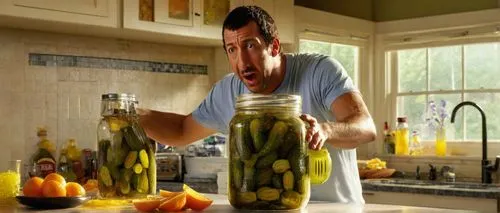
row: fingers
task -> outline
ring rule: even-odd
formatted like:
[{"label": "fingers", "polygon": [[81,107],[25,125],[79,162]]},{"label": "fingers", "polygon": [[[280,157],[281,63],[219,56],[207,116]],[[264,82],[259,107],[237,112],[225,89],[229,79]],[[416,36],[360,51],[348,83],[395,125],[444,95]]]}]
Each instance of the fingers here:
[{"label": "fingers", "polygon": [[301,119],[305,121],[310,126],[307,128],[306,135],[306,140],[309,144],[309,148],[312,149],[317,150],[321,149],[326,139],[326,138],[320,126],[320,125],[315,118],[307,114],[303,114],[302,116],[301,114]]}]

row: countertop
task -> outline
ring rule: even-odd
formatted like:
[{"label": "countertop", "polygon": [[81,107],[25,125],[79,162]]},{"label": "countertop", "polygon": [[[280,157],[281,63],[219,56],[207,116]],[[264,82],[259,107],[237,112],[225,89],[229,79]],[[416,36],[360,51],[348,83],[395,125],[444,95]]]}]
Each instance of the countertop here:
[{"label": "countertop", "polygon": [[[443,209],[418,207],[414,207],[394,205],[367,204],[363,205],[348,204],[321,202],[310,202],[306,208],[307,209],[292,211],[284,211],[287,212],[312,212],[316,213],[329,212],[327,213],[336,212],[360,212],[388,212],[395,213],[400,212],[409,213],[426,212],[424,213],[433,212],[472,212],[470,211],[466,211]],[[27,208],[21,205],[14,207],[0,207],[0,212],[4,213],[45,212],[61,213],[64,212],[78,213],[83,212],[101,212],[116,213],[137,212],[133,206],[127,206],[102,209],[99,209],[79,207],[67,209],[53,210],[35,210]],[[207,213],[241,212],[253,212],[246,210],[237,210],[230,206],[226,196],[217,194],[206,194],[215,201],[213,205],[203,211]],[[193,211],[187,210],[186,212],[195,212]]]},{"label": "countertop", "polygon": [[426,181],[402,179],[368,179],[368,180],[361,180],[363,191],[385,191],[390,192],[413,193],[419,194],[442,195],[447,196],[468,197],[490,199],[500,199],[500,186],[496,184],[466,183],[468,182],[446,182]]}]

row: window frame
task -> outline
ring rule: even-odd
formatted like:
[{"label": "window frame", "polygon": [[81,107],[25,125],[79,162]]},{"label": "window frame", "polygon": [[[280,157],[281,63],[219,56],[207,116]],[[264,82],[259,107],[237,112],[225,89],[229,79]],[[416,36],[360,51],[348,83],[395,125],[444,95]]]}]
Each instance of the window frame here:
[{"label": "window frame", "polygon": [[[397,96],[398,86],[397,65],[396,60],[391,60],[391,57],[397,57],[390,53],[399,50],[422,48],[429,48],[445,46],[475,44],[481,43],[500,42],[500,34],[496,32],[491,31],[484,33],[464,33],[467,32],[485,32],[485,29],[494,29],[497,24],[485,26],[463,27],[456,29],[437,29],[423,33],[409,32],[402,32],[394,34],[380,34],[376,36],[375,50],[376,66],[381,73],[375,75],[375,82],[385,84],[382,88],[375,88],[376,108],[383,109],[383,114],[375,120],[379,122],[387,121],[393,128],[396,124],[397,111]],[[474,157],[481,156],[481,143],[476,140],[467,139],[462,141],[450,141],[447,147],[451,150],[455,149],[460,151],[460,154],[469,157]],[[500,151],[500,144],[495,140],[488,139],[488,146],[488,156],[496,156]],[[379,135],[377,150],[371,154],[384,154],[382,137]],[[423,146],[433,146],[435,141],[423,141]],[[488,93],[491,89],[484,89],[480,92]],[[448,155],[443,158],[450,158],[457,157]],[[463,68],[461,72],[466,72]],[[493,91],[497,92],[497,88]]]},{"label": "window frame", "polygon": [[[370,36],[365,36],[367,37],[343,34],[340,32],[324,32],[318,31],[306,30],[298,34],[296,42],[297,43],[296,50],[298,53],[300,49],[300,40],[308,40],[322,42],[333,43],[343,45],[347,45],[354,46],[358,47],[358,55],[357,72],[355,72],[355,79],[353,79],[356,87],[360,90],[362,94],[367,94],[370,90],[370,77],[369,73],[370,65],[369,57],[370,41]],[[370,103],[365,103],[368,105]]]}]

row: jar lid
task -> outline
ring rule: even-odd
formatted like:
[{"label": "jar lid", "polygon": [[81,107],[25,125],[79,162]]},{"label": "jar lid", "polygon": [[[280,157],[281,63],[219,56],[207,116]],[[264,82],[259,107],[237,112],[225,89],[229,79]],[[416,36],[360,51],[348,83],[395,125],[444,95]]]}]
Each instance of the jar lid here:
[{"label": "jar lid", "polygon": [[407,122],[407,117],[398,117],[397,120],[399,123],[403,122]]},{"label": "jar lid", "polygon": [[300,110],[302,105],[302,101],[301,96],[297,95],[283,94],[274,94],[270,95],[256,94],[243,94],[238,97],[236,101],[236,109],[247,109],[270,108],[274,108],[294,110]]},{"label": "jar lid", "polygon": [[107,93],[102,95],[102,100],[124,100],[136,102],[136,98],[135,94],[122,93],[118,94],[119,93]]}]

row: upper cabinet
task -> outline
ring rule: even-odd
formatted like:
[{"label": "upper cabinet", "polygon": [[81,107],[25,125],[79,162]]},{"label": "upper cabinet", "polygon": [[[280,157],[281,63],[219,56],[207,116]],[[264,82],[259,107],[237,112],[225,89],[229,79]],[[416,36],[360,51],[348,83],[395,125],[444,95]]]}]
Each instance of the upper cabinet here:
[{"label": "upper cabinet", "polygon": [[46,0],[2,0],[0,3],[0,15],[17,18],[24,18],[40,20],[89,25],[97,26],[118,27],[119,25],[119,15],[118,10],[119,0]]},{"label": "upper cabinet", "polygon": [[124,2],[124,28],[133,30],[146,31],[176,36],[181,36],[193,39],[204,39],[210,44],[220,44],[221,39],[222,23],[230,8],[230,1],[228,0],[143,0],[128,0]]},{"label": "upper cabinet", "polygon": [[294,0],[231,0],[231,8],[244,5],[255,5],[260,7],[267,11],[273,18],[277,26],[281,43],[294,43],[295,39],[294,8]]}]

